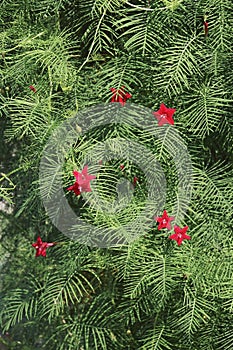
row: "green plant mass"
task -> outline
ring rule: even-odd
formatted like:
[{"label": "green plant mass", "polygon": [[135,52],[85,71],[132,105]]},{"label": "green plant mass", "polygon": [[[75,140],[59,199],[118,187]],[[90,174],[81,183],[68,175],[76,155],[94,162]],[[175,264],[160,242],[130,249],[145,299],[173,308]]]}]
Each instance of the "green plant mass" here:
[{"label": "green plant mass", "polygon": [[229,350],[233,348],[233,135],[233,73],[233,39],[232,0],[129,0],[2,0],[0,6],[0,286],[0,349],[12,350]]}]

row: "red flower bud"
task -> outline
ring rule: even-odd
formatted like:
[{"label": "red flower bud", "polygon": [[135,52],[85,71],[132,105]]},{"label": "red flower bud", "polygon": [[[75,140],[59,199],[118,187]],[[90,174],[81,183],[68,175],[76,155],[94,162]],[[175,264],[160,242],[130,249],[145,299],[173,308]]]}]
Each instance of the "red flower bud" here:
[{"label": "red flower bud", "polygon": [[208,22],[206,21],[204,21],[204,28],[205,36],[209,35],[208,34]]},{"label": "red flower bud", "polygon": [[37,92],[36,88],[32,85],[29,86],[30,90],[32,90],[35,94]]}]

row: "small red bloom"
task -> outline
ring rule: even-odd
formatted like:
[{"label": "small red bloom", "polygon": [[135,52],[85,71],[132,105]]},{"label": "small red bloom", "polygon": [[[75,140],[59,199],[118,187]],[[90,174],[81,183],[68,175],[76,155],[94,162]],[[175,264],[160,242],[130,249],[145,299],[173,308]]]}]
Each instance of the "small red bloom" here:
[{"label": "small red bloom", "polygon": [[160,106],[159,110],[155,112],[153,112],[153,114],[156,118],[158,121],[158,126],[161,126],[165,124],[169,124],[174,125],[174,120],[172,119],[173,115],[176,111],[176,109],[170,108],[168,108],[162,103]]},{"label": "small red bloom", "polygon": [[74,175],[76,179],[76,182],[79,184],[81,192],[91,192],[90,183],[90,181],[96,178],[96,176],[88,174],[88,165],[86,165],[80,173],[76,171],[73,172]]},{"label": "small red bloom", "polygon": [[47,248],[55,245],[56,244],[55,242],[51,243],[44,242],[43,243],[41,238],[40,235],[37,239],[36,243],[32,244],[32,245],[36,250],[36,254],[35,256],[37,257],[41,255],[41,256],[46,257],[46,250]]},{"label": "small red bloom", "polygon": [[103,161],[101,160],[99,160],[98,164],[101,165],[103,165]]},{"label": "small red bloom", "polygon": [[139,178],[135,176],[133,179],[133,184],[135,187],[137,183],[139,179],[137,179]]},{"label": "small red bloom", "polygon": [[81,194],[80,187],[78,183],[76,181],[75,183],[66,189],[69,191],[73,191],[76,195],[77,196]]},{"label": "small red bloom", "polygon": [[124,106],[127,100],[128,99],[132,97],[132,95],[127,92],[124,91],[124,87],[120,87],[122,88],[118,90],[114,88],[109,89],[112,91],[113,95],[111,99],[111,102],[118,102],[123,106]]},{"label": "small red bloom", "polygon": [[206,37],[208,34],[208,22],[206,21],[204,21],[204,31]]},{"label": "small red bloom", "polygon": [[176,217],[169,217],[165,209],[162,216],[163,217],[154,217],[154,220],[158,222],[159,222],[158,229],[159,230],[163,229],[164,228],[168,228],[166,229],[171,230],[171,226],[170,222],[176,219],[174,218]]},{"label": "small red bloom", "polygon": [[123,165],[125,164],[121,164],[120,167],[121,170],[123,170],[125,166]]},{"label": "small red bloom", "polygon": [[190,240],[191,238],[190,236],[186,235],[187,229],[188,231],[188,226],[183,227],[185,228],[180,228],[180,227],[175,225],[174,228],[175,233],[170,236],[169,235],[169,239],[171,239],[177,241],[179,247],[184,239]]},{"label": "small red bloom", "polygon": [[81,194],[83,192],[91,192],[90,183],[90,181],[96,178],[96,176],[88,174],[88,165],[86,165],[81,172],[79,172],[75,170],[73,171],[73,175],[74,175],[76,179],[75,183],[71,186],[66,189],[74,192],[77,196]]},{"label": "small red bloom", "polygon": [[29,87],[35,94],[37,92],[36,88],[32,85],[30,85]]}]

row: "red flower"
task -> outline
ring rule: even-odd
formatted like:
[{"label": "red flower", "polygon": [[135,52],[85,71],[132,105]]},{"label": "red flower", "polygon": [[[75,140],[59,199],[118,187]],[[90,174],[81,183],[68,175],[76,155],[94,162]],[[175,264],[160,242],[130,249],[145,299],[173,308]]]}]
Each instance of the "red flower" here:
[{"label": "red flower", "polygon": [[76,195],[77,196],[81,194],[80,187],[78,183],[76,181],[75,183],[66,189],[69,191],[73,191]]},{"label": "red flower", "polygon": [[86,165],[81,172],[81,173],[75,170],[73,171],[73,175],[74,175],[76,179],[75,183],[71,186],[67,188],[67,190],[72,191],[78,196],[79,195],[83,192],[91,192],[90,183],[90,181],[96,178],[96,176],[88,174],[88,165]]},{"label": "red flower", "polygon": [[73,172],[74,176],[75,176],[76,180],[80,186],[81,192],[91,192],[90,183],[90,181],[96,178],[96,176],[88,174],[88,165],[86,165],[80,173],[76,171]]},{"label": "red flower", "polygon": [[37,92],[36,88],[32,85],[30,85],[29,87],[35,94]]},{"label": "red flower", "polygon": [[123,170],[125,166],[123,165],[125,164],[121,164],[120,167],[121,170]]},{"label": "red flower", "polygon": [[135,176],[133,179],[133,185],[136,186],[136,184],[138,181],[139,180],[138,177]]},{"label": "red flower", "polygon": [[176,111],[176,109],[170,108],[168,108],[162,103],[160,106],[159,110],[155,112],[153,112],[153,114],[156,118],[158,121],[158,125],[161,126],[165,124],[169,124],[174,125],[174,121],[172,118],[173,115]]},{"label": "red flower", "polygon": [[186,235],[187,229],[188,231],[188,226],[183,227],[185,228],[180,228],[180,227],[175,225],[174,228],[175,233],[170,236],[169,235],[169,239],[171,239],[177,241],[179,247],[184,239],[190,240],[191,238],[190,236]]},{"label": "red flower", "polygon": [[208,34],[208,22],[206,21],[204,21],[204,31],[206,37]]},{"label": "red flower", "polygon": [[176,218],[174,217],[169,217],[167,214],[166,210],[164,210],[162,217],[154,217],[154,218],[158,223],[159,221],[158,230],[164,229],[162,228],[168,228],[166,229],[171,230],[171,226],[170,222],[174,220]]},{"label": "red flower", "polygon": [[46,257],[46,250],[47,248],[55,245],[56,244],[55,242],[51,243],[44,242],[43,243],[41,238],[40,235],[37,239],[36,243],[32,244],[32,245],[36,250],[36,254],[35,256],[37,257],[41,255],[41,256]]},{"label": "red flower", "polygon": [[118,102],[123,106],[124,106],[127,100],[128,99],[132,97],[132,95],[127,92],[124,92],[124,87],[120,87],[122,88],[118,90],[114,88],[109,89],[112,91],[113,95],[111,99],[111,102]]}]

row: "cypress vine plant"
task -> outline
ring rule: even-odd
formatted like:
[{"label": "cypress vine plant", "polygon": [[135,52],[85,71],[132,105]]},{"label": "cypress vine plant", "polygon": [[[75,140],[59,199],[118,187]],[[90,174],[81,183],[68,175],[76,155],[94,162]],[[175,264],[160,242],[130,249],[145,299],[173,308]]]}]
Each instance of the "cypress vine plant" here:
[{"label": "cypress vine plant", "polygon": [[[232,215],[233,194],[232,117],[232,41],[233,31],[230,0],[173,0],[169,1],[135,0],[41,0],[8,0],[0,3],[0,78],[1,167],[0,182],[1,297],[0,320],[1,328],[0,347],[25,350],[43,349],[84,350],[163,350],[167,349],[198,350],[227,350],[233,348]],[[44,201],[52,197],[57,190],[55,178],[61,176],[64,196],[72,211],[105,235],[108,230],[130,224],[138,235],[127,243],[102,247],[73,239],[57,228],[44,206]],[[88,120],[92,128],[86,133],[81,133],[83,125],[72,124],[76,129],[75,140],[65,150],[62,168],[51,162],[42,171],[44,182],[40,181],[42,157],[52,134],[66,123],[71,123],[80,113],[89,118],[85,111],[94,111],[99,104],[123,116],[123,123],[94,124],[95,118]],[[149,179],[155,187],[165,175],[166,186],[152,197],[166,196],[163,208],[152,216],[153,225],[149,225],[144,210],[149,190],[146,175],[133,159],[138,159],[136,145],[140,145],[156,158],[159,165],[155,172],[148,156],[148,169]],[[191,200],[187,201],[179,189],[179,172],[174,162],[175,147],[187,149],[190,157],[192,173],[190,184]],[[97,147],[103,141],[108,142],[109,152],[117,151],[118,159],[101,159],[102,150]],[[154,138],[149,127],[143,128],[143,113],[135,114],[135,110],[145,111],[145,121],[149,114],[160,137]],[[84,160],[88,159],[96,146],[99,164],[85,168]],[[133,158],[129,159],[122,139],[131,141]],[[95,177],[80,186],[80,176],[87,176],[84,168]],[[122,178],[129,187],[123,194],[119,189]],[[185,166],[186,160],[178,153],[178,165]],[[107,212],[103,208],[103,202],[113,209]],[[149,214],[153,212],[153,200],[149,205]],[[135,121],[134,126],[127,122],[127,117]],[[54,206],[61,216],[60,206]],[[125,192],[130,193],[126,203]],[[119,208],[114,203],[124,203]]]}]

